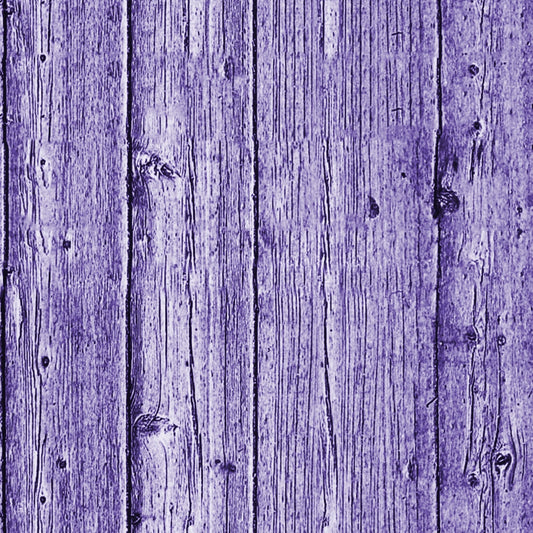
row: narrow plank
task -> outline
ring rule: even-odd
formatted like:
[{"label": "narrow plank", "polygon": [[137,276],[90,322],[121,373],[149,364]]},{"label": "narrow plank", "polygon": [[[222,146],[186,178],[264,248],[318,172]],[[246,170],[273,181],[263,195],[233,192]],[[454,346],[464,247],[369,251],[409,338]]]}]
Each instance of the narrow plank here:
[{"label": "narrow plank", "polygon": [[126,97],[126,47],[125,2],[66,0],[33,2],[23,0],[9,4],[6,77],[8,120],[6,141],[9,148],[9,275],[7,280],[6,355],[6,531],[126,531],[125,469],[125,361],[126,155],[125,117]]},{"label": "narrow plank", "polygon": [[245,531],[250,515],[249,459],[251,455],[250,412],[251,403],[250,368],[253,335],[252,256],[253,229],[250,100],[250,54],[249,9],[247,1],[167,1],[144,2],[134,0],[132,15],[132,132],[134,153],[133,216],[132,336],[132,519],[137,531]]},{"label": "narrow plank", "polygon": [[441,276],[439,306],[439,400],[440,406],[442,531],[527,532],[533,529],[533,479],[531,474],[533,429],[531,425],[533,369],[531,365],[533,319],[532,242],[533,191],[531,177],[533,158],[532,68],[533,6],[525,0],[496,2],[479,1],[443,4],[442,108],[443,128],[439,152],[438,179],[442,188],[441,241]]},{"label": "narrow plank", "polygon": [[260,221],[259,232],[259,402],[258,531],[435,531],[437,520],[434,378],[434,353],[437,264],[437,226],[432,217],[433,195],[433,161],[436,125],[435,30],[435,3],[388,1],[308,1],[268,2],[258,1],[258,106]]}]

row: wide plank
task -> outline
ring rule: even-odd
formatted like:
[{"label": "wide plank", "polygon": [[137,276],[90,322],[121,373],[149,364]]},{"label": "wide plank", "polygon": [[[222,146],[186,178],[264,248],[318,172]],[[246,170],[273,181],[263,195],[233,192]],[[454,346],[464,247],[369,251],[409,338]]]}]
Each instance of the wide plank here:
[{"label": "wide plank", "polygon": [[250,520],[251,394],[251,366],[253,331],[252,260],[253,236],[251,114],[250,104],[251,58],[250,16],[248,1],[159,0],[152,2],[133,1],[131,20],[132,58],[131,64],[133,173],[132,208],[131,362],[132,524],[136,531],[246,531]]},{"label": "wide plank", "polygon": [[437,226],[433,218],[433,162],[437,121],[434,58],[436,54],[436,7],[432,2],[369,1],[358,2],[298,0],[268,2],[259,0],[257,14],[258,49],[257,88],[259,223],[258,285],[259,289],[258,420],[259,434],[257,503],[258,531],[373,531],[404,532],[435,531],[437,522],[434,346],[435,332],[437,261]]},{"label": "wide plank", "polygon": [[531,475],[533,429],[530,420],[533,409],[533,377],[531,333],[533,329],[533,292],[532,241],[533,191],[531,176],[533,159],[533,101],[532,78],[533,5],[528,0],[487,2],[442,3],[442,133],[439,144],[437,178],[441,191],[440,212],[439,355],[439,400],[442,531],[528,532],[533,529],[533,479]]},{"label": "wide plank", "polygon": [[5,473],[5,530],[11,532],[120,532],[126,529],[126,432],[125,305],[127,236],[126,217],[126,2],[120,0],[87,2],[80,0],[39,1],[21,0],[3,5],[8,24],[5,79],[7,115],[5,142],[9,150],[7,178],[9,239],[7,253],[5,347]]}]

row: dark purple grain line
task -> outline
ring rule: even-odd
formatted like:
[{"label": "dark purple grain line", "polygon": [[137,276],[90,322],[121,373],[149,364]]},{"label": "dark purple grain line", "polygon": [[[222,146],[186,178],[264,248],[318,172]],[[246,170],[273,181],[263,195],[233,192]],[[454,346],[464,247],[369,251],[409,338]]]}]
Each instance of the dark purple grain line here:
[{"label": "dark purple grain line", "polygon": [[126,113],[127,169],[126,183],[127,195],[127,255],[126,274],[127,278],[125,307],[126,315],[126,363],[125,367],[126,373],[125,377],[126,389],[126,513],[126,527],[128,533],[132,531],[132,395],[133,391],[132,376],[133,347],[132,340],[132,277],[133,255],[133,167],[132,116],[133,95],[132,90],[132,62],[133,52],[132,11],[132,0],[126,0],[127,18],[127,59],[126,63],[127,77]]},{"label": "dark purple grain line", "polygon": [[260,211],[259,200],[259,156],[258,123],[257,111],[258,107],[257,94],[258,86],[257,79],[258,57],[258,9],[257,0],[252,0],[251,4],[252,30],[252,71],[251,75],[252,95],[252,133],[253,155],[253,224],[252,269],[253,305],[253,351],[251,368],[252,372],[252,461],[252,531],[257,533],[258,517],[258,472],[259,450],[259,421],[258,417],[259,403],[259,316],[258,283],[258,266],[259,250],[258,246],[259,232],[259,215]]},{"label": "dark purple grain line", "polygon": [[1,499],[2,527],[3,533],[8,533],[6,516],[7,508],[7,455],[6,446],[7,442],[6,435],[7,430],[6,421],[7,416],[6,377],[7,358],[6,333],[6,305],[9,262],[9,148],[7,138],[7,114],[8,110],[7,95],[7,75],[6,77],[8,54],[7,40],[8,20],[8,9],[7,0],[3,0],[2,9],[3,42],[2,61],[2,123],[3,171],[3,218],[3,257],[2,280],[2,290],[0,303],[1,335],[0,341],[1,349],[0,369],[1,373],[1,395],[0,399],[1,409],[1,443],[2,447],[1,454]]},{"label": "dark purple grain line", "polygon": [[435,138],[433,178],[434,177],[433,189],[434,196],[433,213],[437,220],[437,254],[435,312],[435,317],[433,367],[434,395],[435,400],[433,408],[434,412],[435,458],[435,489],[436,523],[437,533],[441,532],[440,505],[440,453],[439,386],[439,316],[440,293],[442,282],[441,251],[441,234],[439,196],[442,185],[439,170],[439,150],[442,134],[443,121],[442,98],[442,65],[443,43],[442,14],[442,0],[437,0],[437,43],[436,76],[437,116],[437,130]]}]

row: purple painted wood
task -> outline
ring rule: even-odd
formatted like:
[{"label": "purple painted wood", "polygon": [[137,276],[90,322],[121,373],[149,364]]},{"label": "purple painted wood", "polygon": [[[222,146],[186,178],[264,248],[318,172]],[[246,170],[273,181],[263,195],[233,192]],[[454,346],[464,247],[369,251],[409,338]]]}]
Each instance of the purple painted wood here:
[{"label": "purple painted wood", "polygon": [[[439,308],[439,402],[440,420],[442,531],[524,532],[533,530],[533,481],[531,475],[533,429],[529,421],[533,409],[532,386],[533,381],[531,332],[533,328],[532,238],[533,190],[531,177],[533,158],[532,70],[533,8],[531,2],[520,0],[516,2],[478,2],[443,5],[442,105],[443,129],[439,147],[438,179],[442,188],[449,191],[441,219],[441,268]],[[457,210],[450,201],[451,194],[457,198]]]},{"label": "purple painted wood", "polygon": [[4,532],[129,531],[530,532],[533,526],[529,413],[533,408],[530,332],[533,328],[531,251],[533,114],[531,85],[533,9],[529,2],[345,0],[178,0],[17,1],[4,4],[3,115],[1,228],[4,258],[2,305],[2,528]]},{"label": "purple painted wood", "polygon": [[133,477],[132,514],[136,531],[245,531],[250,517],[251,398],[252,314],[252,163],[250,85],[251,43],[248,1],[197,2],[160,0],[153,2],[133,1],[132,124],[134,159],[132,314],[133,353],[132,458]]},{"label": "purple painted wood", "polygon": [[432,217],[434,135],[436,123],[434,59],[436,54],[435,3],[365,1],[355,4],[332,0],[325,2],[259,2],[258,49],[259,196],[260,206],[259,247],[259,346],[259,531],[435,531],[437,516],[434,426],[434,346],[435,286],[437,275],[437,226]]},{"label": "purple painted wood", "polygon": [[83,1],[54,2],[22,0],[4,5],[7,25],[6,98],[8,112],[5,142],[9,147],[9,243],[6,286],[6,376],[5,471],[4,532],[124,531],[126,523],[125,428],[125,263],[127,244],[126,219],[126,75],[125,2]]}]

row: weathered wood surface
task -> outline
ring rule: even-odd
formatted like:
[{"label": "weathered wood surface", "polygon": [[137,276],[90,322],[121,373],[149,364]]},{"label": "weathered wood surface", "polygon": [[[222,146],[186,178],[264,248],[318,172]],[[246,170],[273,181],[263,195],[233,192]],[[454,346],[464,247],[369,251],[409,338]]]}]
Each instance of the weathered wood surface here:
[{"label": "weathered wood surface", "polygon": [[134,1],[132,8],[132,126],[134,169],[133,197],[132,340],[132,518],[137,531],[246,531],[250,513],[251,402],[252,310],[252,245],[253,241],[250,83],[251,47],[248,1],[191,2],[162,0],[154,2]]},{"label": "weathered wood surface", "polygon": [[450,192],[441,219],[439,298],[439,400],[442,531],[524,532],[533,530],[533,480],[531,475],[533,430],[530,419],[533,408],[532,388],[533,378],[531,333],[533,329],[533,301],[531,219],[533,212],[532,164],[533,136],[532,44],[533,36],[533,5],[526,0],[515,2],[444,3],[442,14],[442,132],[439,148],[438,185]]},{"label": "weathered wood surface", "polygon": [[17,1],[3,4],[3,54],[0,234],[3,242],[2,343],[2,531],[132,531],[529,532],[533,527],[529,415],[533,408],[530,332],[533,328],[531,265],[533,106],[530,75],[533,7],[527,2],[358,0],[173,0]]},{"label": "weathered wood surface", "polygon": [[58,2],[20,0],[7,6],[7,56],[6,83],[8,164],[9,244],[6,283],[5,395],[6,403],[5,443],[4,532],[122,531],[126,522],[125,432],[126,428],[125,318],[126,200],[126,77],[125,2],[71,0]]},{"label": "weathered wood surface", "polygon": [[433,355],[436,265],[436,225],[432,217],[436,81],[432,66],[435,56],[434,5],[364,1],[356,5],[339,2],[259,2],[258,34],[259,220],[259,352],[259,531],[432,531],[436,528]]}]

